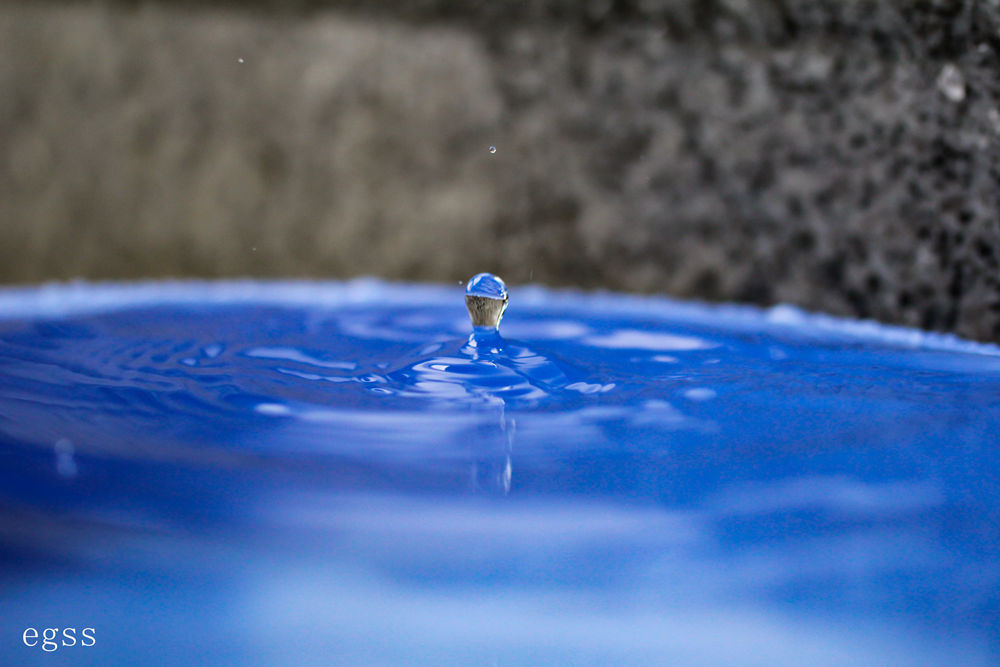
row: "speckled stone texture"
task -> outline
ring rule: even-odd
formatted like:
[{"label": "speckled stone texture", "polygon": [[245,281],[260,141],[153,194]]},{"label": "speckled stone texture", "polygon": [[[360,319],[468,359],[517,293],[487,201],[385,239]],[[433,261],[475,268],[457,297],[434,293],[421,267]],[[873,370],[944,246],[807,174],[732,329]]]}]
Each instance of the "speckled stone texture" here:
[{"label": "speckled stone texture", "polygon": [[177,275],[346,276],[365,274],[412,280],[458,281],[482,270],[501,274],[513,288],[527,281],[761,303],[789,302],[817,310],[951,331],[973,338],[1000,340],[1000,7],[997,2],[708,1],[580,2],[565,0],[495,3],[378,0],[334,3],[188,4],[84,6],[8,4],[0,8],[0,281]]}]

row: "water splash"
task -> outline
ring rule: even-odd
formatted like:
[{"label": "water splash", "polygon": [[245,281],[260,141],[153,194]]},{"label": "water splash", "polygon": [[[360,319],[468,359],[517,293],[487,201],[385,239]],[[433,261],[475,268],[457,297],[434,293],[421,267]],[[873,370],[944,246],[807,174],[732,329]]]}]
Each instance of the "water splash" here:
[{"label": "water splash", "polygon": [[[457,287],[400,286],[367,281],[348,284],[260,283],[49,286],[0,290],[0,548],[8,557],[0,597],[6,617],[60,619],[89,608],[88,624],[127,630],[134,643],[106,642],[94,659],[106,665],[134,662],[131,646],[156,645],[169,662],[252,662],[263,653],[289,663],[288,633],[306,626],[349,662],[403,662],[416,646],[398,637],[419,637],[429,662],[481,663],[503,642],[509,664],[618,664],[655,663],[683,648],[682,662],[740,664],[765,645],[774,664],[938,664],[996,664],[1000,517],[1000,454],[994,444],[1000,425],[1000,350],[939,335],[780,310],[683,304],[663,299],[518,288],[502,331],[470,332]],[[191,647],[191,624],[240,641]],[[570,650],[551,636],[579,638]],[[156,614],[152,630],[133,619]]]},{"label": "water splash", "polygon": [[387,374],[387,379],[392,387],[389,392],[404,396],[423,396],[453,402],[463,400],[482,403],[506,405],[506,401],[514,401],[521,405],[533,404],[561,391],[578,391],[585,394],[591,385],[579,381],[583,373],[572,371],[571,367],[515,341],[508,341],[499,334],[499,324],[509,303],[509,295],[505,282],[492,273],[479,273],[468,280],[465,292],[465,302],[474,329],[466,340],[458,339],[422,347],[415,360]]}]

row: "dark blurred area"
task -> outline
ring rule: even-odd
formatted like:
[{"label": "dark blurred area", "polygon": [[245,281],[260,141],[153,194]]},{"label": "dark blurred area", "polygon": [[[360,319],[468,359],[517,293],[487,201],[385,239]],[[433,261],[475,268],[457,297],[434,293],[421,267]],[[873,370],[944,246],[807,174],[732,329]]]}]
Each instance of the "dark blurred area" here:
[{"label": "dark blurred area", "polygon": [[795,305],[1000,341],[1000,58],[1000,3],[688,0],[474,2],[457,0],[261,2],[4,2],[0,12],[0,282],[235,276],[343,277],[370,275],[407,280],[457,281],[480,271],[498,272],[514,286],[526,282],[659,293],[705,299]]}]

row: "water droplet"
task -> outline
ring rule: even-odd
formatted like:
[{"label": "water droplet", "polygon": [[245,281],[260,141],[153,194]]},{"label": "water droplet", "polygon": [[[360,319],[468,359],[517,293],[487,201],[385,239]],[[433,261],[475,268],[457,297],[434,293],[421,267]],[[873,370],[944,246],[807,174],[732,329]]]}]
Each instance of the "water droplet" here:
[{"label": "water droplet", "polygon": [[475,296],[495,299],[506,300],[508,297],[506,286],[503,280],[499,277],[490,273],[479,273],[471,278],[468,282],[466,293],[467,296]]},{"label": "water droplet", "polygon": [[961,72],[956,65],[949,63],[942,68],[936,82],[938,89],[948,100],[958,103],[965,99],[966,91],[964,78]]},{"label": "water droplet", "polygon": [[493,328],[498,327],[508,303],[508,295],[505,283],[501,278],[490,273],[481,273],[474,276],[468,281],[466,289],[466,305],[474,326]]},{"label": "water droplet", "polygon": [[237,60],[237,61],[239,64],[243,64],[244,62],[244,58],[240,57]]},{"label": "water droplet", "polygon": [[496,149],[497,150],[495,146],[491,145],[489,148],[489,152],[492,154],[496,153]]}]

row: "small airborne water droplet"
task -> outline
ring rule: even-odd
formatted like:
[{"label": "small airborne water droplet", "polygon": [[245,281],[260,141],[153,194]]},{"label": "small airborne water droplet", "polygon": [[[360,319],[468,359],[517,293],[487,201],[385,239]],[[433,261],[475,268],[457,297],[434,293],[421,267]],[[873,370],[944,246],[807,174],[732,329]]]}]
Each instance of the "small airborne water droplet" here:
[{"label": "small airborne water droplet", "polygon": [[496,147],[491,145],[489,148],[489,152],[492,154],[496,153]]},{"label": "small airborne water droplet", "polygon": [[244,62],[244,58],[241,57],[237,59],[237,61],[238,63],[243,64]]},{"label": "small airborne water droplet", "polygon": [[961,71],[958,67],[951,63],[948,63],[942,68],[936,82],[938,90],[949,100],[956,103],[963,101],[966,95],[966,89],[964,77]]}]

